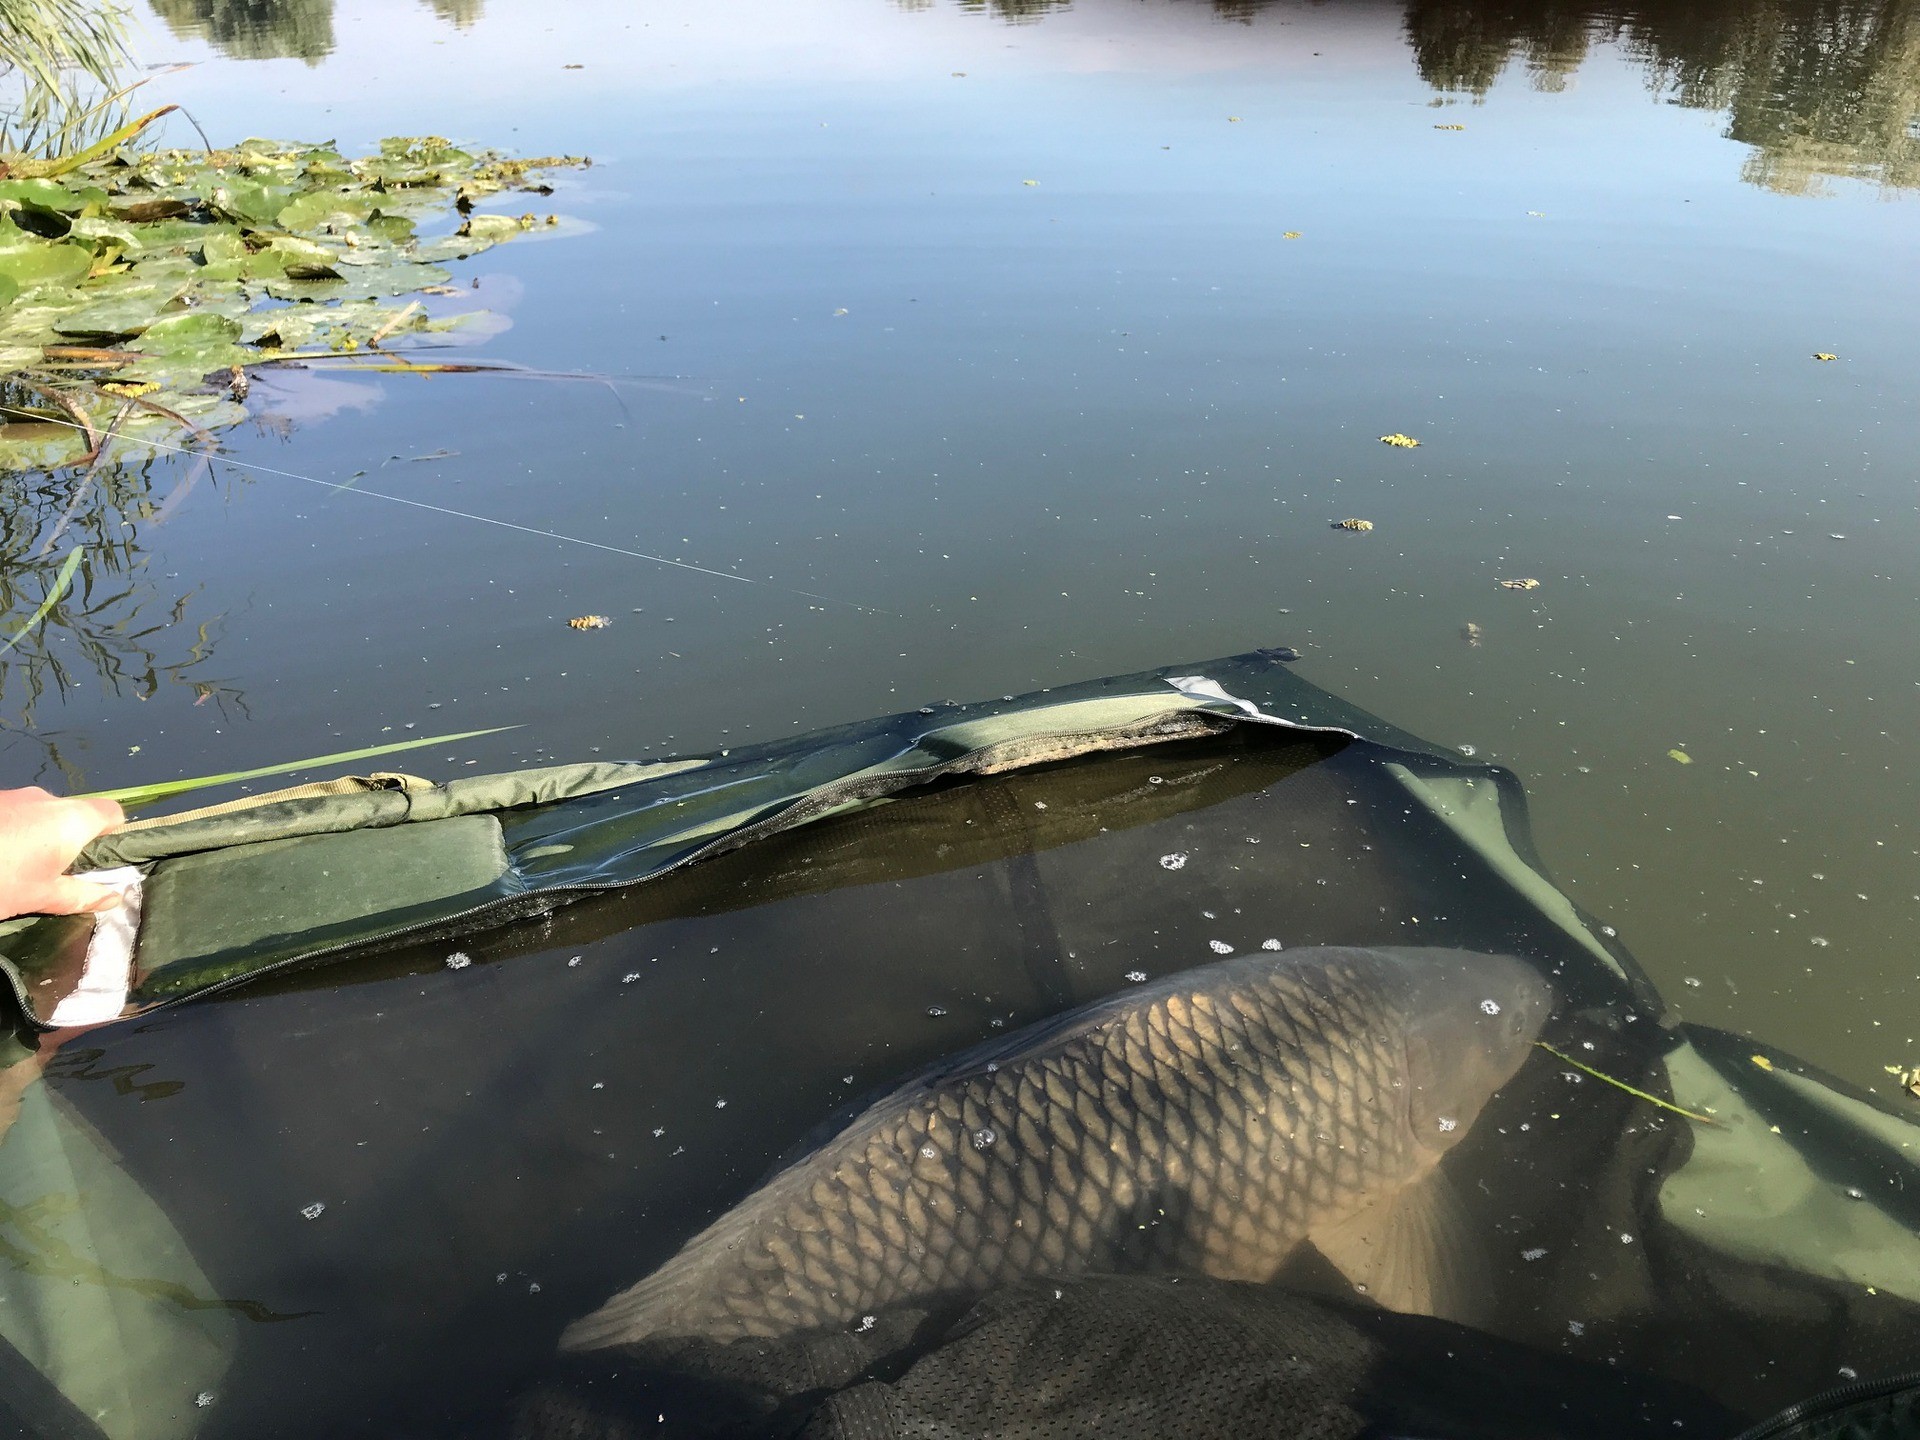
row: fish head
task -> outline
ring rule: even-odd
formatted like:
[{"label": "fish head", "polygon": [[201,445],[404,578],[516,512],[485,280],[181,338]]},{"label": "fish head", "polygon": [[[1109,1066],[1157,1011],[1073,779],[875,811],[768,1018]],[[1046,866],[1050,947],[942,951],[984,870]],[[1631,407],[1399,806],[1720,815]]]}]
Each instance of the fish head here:
[{"label": "fish head", "polygon": [[1410,950],[1390,952],[1405,965],[1404,1018],[1410,1122],[1416,1143],[1437,1155],[1453,1147],[1495,1093],[1512,1078],[1528,1056],[1554,1005],[1553,986],[1536,968],[1516,958],[1448,949]]}]

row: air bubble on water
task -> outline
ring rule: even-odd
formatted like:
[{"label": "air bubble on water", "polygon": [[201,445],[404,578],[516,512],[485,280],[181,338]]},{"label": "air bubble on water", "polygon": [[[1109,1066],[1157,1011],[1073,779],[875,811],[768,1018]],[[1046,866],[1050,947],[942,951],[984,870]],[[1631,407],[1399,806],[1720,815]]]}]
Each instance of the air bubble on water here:
[{"label": "air bubble on water", "polygon": [[215,1396],[214,1392],[208,1391],[203,1391],[196,1394],[194,1402],[197,1407],[204,1408],[211,1406],[214,1402]]},{"label": "air bubble on water", "polygon": [[938,1151],[936,1146],[931,1143],[925,1143],[920,1147],[919,1152],[922,1158],[930,1160],[938,1158]]},{"label": "air bubble on water", "polygon": [[944,1017],[948,1012],[945,1007],[936,1005],[929,1006],[926,1013],[931,1017],[936,1018]]},{"label": "air bubble on water", "polygon": [[1585,1326],[1584,1322],[1573,1320],[1568,1321],[1568,1329],[1571,1334],[1577,1336],[1584,1334]]},{"label": "air bubble on water", "polygon": [[728,1101],[724,1098],[717,1098],[715,1104],[715,1109],[722,1109],[726,1108]]},{"label": "air bubble on water", "polygon": [[1438,1122],[1438,1128],[1443,1133],[1451,1132],[1457,1128],[1457,1122],[1454,1118],[1446,1117],[1439,1117]]},{"label": "air bubble on water", "polygon": [[653,1138],[662,1138],[666,1134],[665,1127],[656,1127],[651,1131]]},{"label": "air bubble on water", "polygon": [[456,951],[448,956],[445,961],[446,967],[452,970],[458,970],[466,968],[471,965],[472,961],[470,956],[464,952]]},{"label": "air bubble on water", "polygon": [[528,1294],[537,1294],[541,1292],[542,1286],[537,1282],[530,1282],[528,1286]]},{"label": "air bubble on water", "polygon": [[1157,775],[1152,775],[1148,777],[1149,784],[1159,785],[1165,783],[1164,777]]},{"label": "air bubble on water", "polygon": [[996,1133],[990,1128],[982,1128],[974,1131],[971,1138],[975,1150],[986,1150],[994,1144],[997,1138]]},{"label": "air bubble on water", "polygon": [[1201,913],[1203,917],[1211,920],[1217,918],[1216,913],[1210,910],[1203,910]]},{"label": "air bubble on water", "polygon": [[594,1082],[590,1088],[597,1091],[605,1089],[604,1082]]},{"label": "air bubble on water", "polygon": [[1233,953],[1233,946],[1226,942],[1215,939],[1208,942],[1209,948],[1216,954],[1225,955]]},{"label": "air bubble on water", "polygon": [[1170,871],[1178,871],[1186,865],[1189,857],[1185,852],[1177,852],[1160,857],[1159,863],[1162,867]]},{"label": "air bubble on water", "polygon": [[1477,754],[1477,747],[1470,744],[1463,744],[1457,747],[1460,754],[1471,758]]},{"label": "air bubble on water", "polygon": [[990,1028],[1003,1028],[1005,1023],[1004,1017],[991,1017],[988,1021]]},{"label": "air bubble on water", "polygon": [[1683,977],[1683,982],[1687,987],[1694,988],[1700,988],[1702,984],[1701,980],[1695,977]]},{"label": "air bubble on water", "polygon": [[988,1073],[997,1073],[1000,1067],[998,1062],[989,1062],[985,1068]]},{"label": "air bubble on water", "polygon": [[850,1084],[854,1083],[855,1077],[852,1075],[846,1075],[842,1077],[842,1082],[846,1084]]},{"label": "air bubble on water", "polygon": [[1848,1198],[1856,1200],[1865,1200],[1866,1196],[1863,1190],[1857,1187],[1850,1186],[1845,1188],[1845,1193]]},{"label": "air bubble on water", "polygon": [[1261,843],[1259,837],[1248,836],[1250,837],[1246,837],[1246,843],[1251,844],[1257,844]]},{"label": "air bubble on water", "polygon": [[324,1202],[315,1201],[301,1208],[300,1213],[302,1217],[308,1220],[314,1220],[318,1218],[324,1213],[326,1206]]},{"label": "air bubble on water", "polygon": [[1849,1381],[1857,1380],[1858,1376],[1858,1372],[1854,1367],[1848,1366],[1839,1366],[1837,1372],[1840,1376]]},{"label": "air bubble on water", "polygon": [[1537,1261],[1545,1257],[1549,1253],[1545,1247],[1534,1247],[1521,1252],[1521,1257],[1524,1261],[1531,1262]]},{"label": "air bubble on water", "polygon": [[622,977],[622,984],[630,984],[638,981],[641,977],[641,972],[628,972]]},{"label": "air bubble on water", "polygon": [[508,1277],[508,1272],[499,1272],[496,1276],[496,1284],[503,1284]]},{"label": "air bubble on water", "polygon": [[1279,951],[1283,949],[1282,942],[1276,938],[1269,938],[1262,941],[1260,948],[1265,951]]},{"label": "air bubble on water", "polygon": [[1148,977],[1146,972],[1137,969],[1126,972],[1124,979],[1133,983],[1141,983],[1147,980]]},{"label": "air bubble on water", "polygon": [[1617,930],[1613,927],[1609,925],[1603,925],[1600,928],[1602,934],[1609,937],[1613,937],[1617,936]]},{"label": "air bubble on water", "polygon": [[1497,1001],[1489,998],[1481,1000],[1479,1008],[1487,1016],[1498,1016],[1501,1012],[1501,1007]]},{"label": "air bubble on water", "polygon": [[578,967],[584,957],[580,955],[576,955],[569,958],[567,962],[568,968]]},{"label": "air bubble on water", "polygon": [[1823,872],[1812,872],[1810,877],[1816,880],[1823,880],[1826,878]]},{"label": "air bubble on water", "polygon": [[1634,1238],[1631,1233],[1623,1232],[1620,1237],[1622,1244],[1629,1244],[1633,1243]]},{"label": "air bubble on water", "polygon": [[863,1315],[856,1328],[858,1333],[872,1330],[877,1322],[875,1315]]},{"label": "air bubble on water", "polygon": [[1041,801],[1036,801],[1034,804],[1034,808],[1039,811],[1044,811],[1048,808],[1045,802]]},{"label": "air bubble on water", "polygon": [[1827,947],[1830,943],[1827,938],[1820,936],[1813,936],[1809,938],[1813,945],[1817,947]]}]

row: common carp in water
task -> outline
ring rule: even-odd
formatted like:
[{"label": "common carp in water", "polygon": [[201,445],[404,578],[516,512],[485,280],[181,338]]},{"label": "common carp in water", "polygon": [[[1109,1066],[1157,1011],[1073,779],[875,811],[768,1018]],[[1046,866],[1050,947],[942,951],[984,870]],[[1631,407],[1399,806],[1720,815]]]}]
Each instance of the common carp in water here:
[{"label": "common carp in water", "polygon": [[1265,1282],[1306,1241],[1383,1306],[1458,1317],[1475,1279],[1451,1234],[1450,1192],[1433,1169],[1521,1064],[1553,1005],[1549,982],[1518,959],[1445,949],[1320,948],[1241,956],[1162,978],[960,1055],[869,1107],[818,1151],[786,1168],[699,1234],[659,1270],[567,1328],[561,1348],[579,1351],[667,1335],[723,1340],[848,1325],[886,1303],[991,1289],[1024,1280],[1102,1271],[1163,1271]]}]

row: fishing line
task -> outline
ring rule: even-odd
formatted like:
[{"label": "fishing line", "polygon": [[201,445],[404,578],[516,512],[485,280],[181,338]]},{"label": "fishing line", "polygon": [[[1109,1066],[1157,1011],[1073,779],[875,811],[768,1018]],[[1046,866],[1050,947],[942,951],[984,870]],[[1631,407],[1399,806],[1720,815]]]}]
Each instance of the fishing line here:
[{"label": "fishing line", "polygon": [[[891,615],[895,613],[878,607],[756,579],[630,549],[370,489],[349,483],[335,482],[185,446],[136,437],[122,437],[155,450],[200,457],[211,463],[217,461],[236,469],[294,479],[332,490],[377,498],[423,510],[516,531],[745,584],[758,585],[803,597],[846,606],[859,611]],[[0,411],[85,433],[84,427],[70,420],[61,420],[2,404]]]}]

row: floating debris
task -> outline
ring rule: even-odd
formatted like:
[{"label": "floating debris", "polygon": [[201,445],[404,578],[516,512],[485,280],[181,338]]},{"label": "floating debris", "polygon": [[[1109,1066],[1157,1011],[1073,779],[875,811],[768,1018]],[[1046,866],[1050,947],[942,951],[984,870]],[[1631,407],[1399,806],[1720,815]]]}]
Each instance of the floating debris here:
[{"label": "floating debris", "polygon": [[1666,752],[1669,758],[1682,765],[1689,765],[1693,762],[1691,756],[1685,751],[1675,748]]},{"label": "floating debris", "polygon": [[1414,448],[1420,445],[1420,441],[1407,435],[1396,432],[1379,437],[1383,443],[1396,448]]},{"label": "floating debris", "polygon": [[1483,633],[1482,628],[1476,623],[1469,621],[1461,629],[1461,638],[1467,643],[1470,648],[1478,648],[1482,645]]},{"label": "floating debris", "polygon": [[1920,1099],[1920,1066],[1912,1067],[1903,1067],[1896,1065],[1883,1066],[1886,1073],[1894,1076],[1904,1091],[1913,1098]]},{"label": "floating debris", "polygon": [[569,627],[580,631],[595,630],[609,627],[612,623],[610,617],[604,615],[590,614],[569,619],[567,623]]},{"label": "floating debris", "polygon": [[1769,1072],[1773,1071],[1775,1067],[1772,1061],[1764,1055],[1755,1053],[1750,1057],[1751,1063],[1762,1070]]},{"label": "floating debris", "polygon": [[1433,126],[1434,130],[1459,132],[1464,131],[1467,127],[1463,124],[1453,123],[1455,124],[1437,124]]},{"label": "floating debris", "polygon": [[1837,355],[1829,352],[1814,352],[1813,357],[1816,361],[1825,362],[1829,362],[1837,360]]},{"label": "floating debris", "polygon": [[1374,523],[1369,520],[1353,518],[1346,518],[1332,523],[1332,528],[1355,532],[1369,532],[1375,528]]},{"label": "floating debris", "polygon": [[1302,238],[1302,232],[1294,231],[1283,232],[1281,239],[1286,240],[1292,240]]},{"label": "floating debris", "polygon": [[1282,646],[1278,647],[1260,647],[1254,652],[1272,663],[1289,663],[1301,659],[1300,652],[1293,647]]},{"label": "floating debris", "polygon": [[456,951],[446,957],[445,962],[446,968],[457,971],[469,967],[472,963],[471,957],[466,952]]},{"label": "floating debris", "polygon": [[325,1211],[326,1207],[325,1202],[315,1201],[301,1208],[300,1213],[302,1217],[310,1221],[318,1219]]},{"label": "floating debris", "polygon": [[1186,865],[1189,857],[1186,852],[1177,852],[1160,857],[1159,864],[1165,869],[1172,871],[1178,871]]},{"label": "floating debris", "polygon": [[1528,591],[1540,588],[1541,582],[1535,578],[1516,578],[1514,579],[1498,579],[1497,584],[1502,588],[1520,591]]}]

